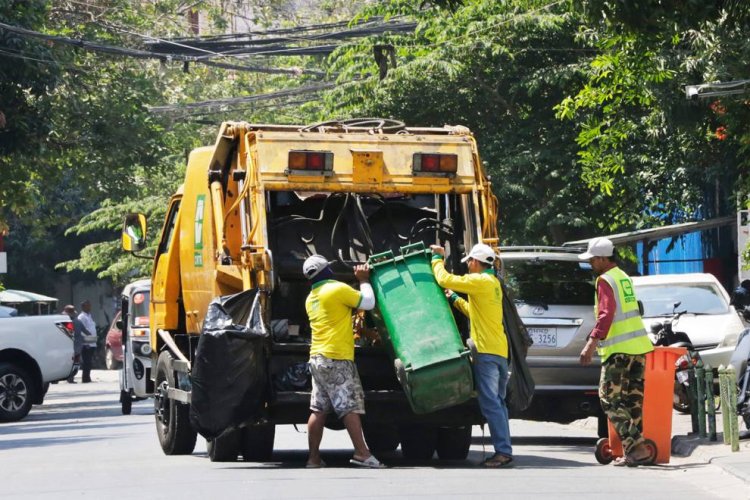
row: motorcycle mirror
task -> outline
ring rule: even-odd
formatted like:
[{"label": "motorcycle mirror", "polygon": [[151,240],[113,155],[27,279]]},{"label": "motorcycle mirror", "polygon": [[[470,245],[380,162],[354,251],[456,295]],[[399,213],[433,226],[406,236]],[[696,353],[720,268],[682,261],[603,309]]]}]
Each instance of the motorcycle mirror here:
[{"label": "motorcycle mirror", "polygon": [[681,305],[681,301],[678,301],[673,304],[673,315],[676,312],[677,308]]}]

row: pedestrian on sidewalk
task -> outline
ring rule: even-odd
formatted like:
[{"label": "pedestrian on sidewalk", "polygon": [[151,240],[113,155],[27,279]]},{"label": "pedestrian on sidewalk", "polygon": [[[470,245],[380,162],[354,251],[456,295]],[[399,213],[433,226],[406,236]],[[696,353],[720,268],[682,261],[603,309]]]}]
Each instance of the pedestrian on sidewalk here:
[{"label": "pedestrian on sidewalk", "polygon": [[97,333],[96,324],[91,314],[91,304],[89,300],[84,300],[81,304],[81,312],[78,316],[78,320],[83,324],[87,332],[85,335],[81,354],[82,360],[81,368],[82,372],[82,383],[91,383],[90,374],[93,362],[93,358],[96,351],[98,338]]},{"label": "pedestrian on sidewalk", "polygon": [[[74,333],[73,337],[74,357],[74,363],[81,363],[81,354],[84,343],[84,337],[87,333],[86,329],[77,317],[75,307],[72,305],[66,305],[63,309],[63,313],[69,316],[73,324]],[[67,379],[67,383],[76,383],[74,379],[75,375],[74,371]]]},{"label": "pedestrian on sidewalk", "polygon": [[370,270],[365,266],[356,266],[354,270],[355,277],[359,282],[359,292],[345,283],[334,280],[330,264],[323,256],[314,255],[305,260],[302,272],[311,283],[312,288],[305,305],[311,328],[310,371],[312,376],[311,413],[308,422],[309,455],[306,467],[317,468],[325,466],[319,451],[327,415],[334,411],[346,428],[354,446],[354,453],[350,463],[359,466],[373,468],[384,468],[383,464],[373,456],[365,443],[360,415],[365,413],[363,390],[354,360],[354,342],[352,313],[357,309],[370,310],[375,307],[375,296],[369,281]]},{"label": "pedestrian on sidewalk", "polygon": [[[462,261],[467,264],[469,273],[461,276],[451,274],[444,267],[445,250],[442,246],[432,245],[432,267],[437,283],[446,290],[446,295],[454,307],[470,319],[470,336],[476,346],[478,354],[473,362],[473,367],[480,409],[488,425],[495,452],[493,456],[482,462],[482,466],[495,468],[509,466],[513,460],[508,411],[505,400],[509,378],[508,365],[508,342],[503,323],[502,288],[494,272],[494,266],[497,256],[492,248],[485,244],[476,244]],[[466,294],[468,301],[460,297],[456,292]]]},{"label": "pedestrian on sidewalk", "polygon": [[601,406],[607,417],[612,423],[622,442],[625,455],[613,461],[616,466],[646,464],[654,461],[650,449],[644,445],[642,423],[646,354],[654,350],[641,316],[632,281],[629,276],[618,267],[614,259],[614,245],[608,238],[596,238],[590,241],[586,252],[579,255],[579,259],[588,261],[597,277],[596,282],[595,311],[596,323],[580,356],[580,364],[590,365],[595,349],[602,360],[599,394]]}]

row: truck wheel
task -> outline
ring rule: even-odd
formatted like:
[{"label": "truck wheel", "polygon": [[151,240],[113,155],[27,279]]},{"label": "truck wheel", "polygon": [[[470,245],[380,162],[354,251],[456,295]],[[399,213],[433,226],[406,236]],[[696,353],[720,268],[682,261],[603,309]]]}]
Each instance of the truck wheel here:
[{"label": "truck wheel", "polygon": [[168,397],[168,389],[175,386],[175,375],[169,368],[169,363],[172,357],[168,351],[163,351],[157,360],[154,399],[155,417],[157,433],[163,452],[167,455],[180,455],[191,454],[195,446],[197,434],[191,427],[189,421],[189,405],[181,403]]},{"label": "truck wheel", "polygon": [[437,439],[437,430],[435,427],[420,425],[407,425],[399,428],[399,432],[402,452],[404,458],[414,460],[426,460],[431,459],[435,451]]},{"label": "truck wheel", "polygon": [[373,453],[382,453],[393,452],[398,448],[399,442],[399,432],[397,427],[393,425],[383,424],[370,424],[363,427],[364,436],[368,447]]},{"label": "truck wheel", "polygon": [[236,430],[232,430],[210,440],[207,440],[207,453],[211,462],[232,462],[236,461],[239,450],[239,439],[241,438],[240,431]]},{"label": "truck wheel", "polygon": [[114,357],[112,350],[107,346],[105,353],[105,366],[107,370],[114,370],[119,368],[120,364]]},{"label": "truck wheel", "polygon": [[132,406],[132,397],[128,391],[121,391],[120,398],[121,406],[121,410],[123,415],[127,415],[131,414]]},{"label": "truck wheel", "polygon": [[439,458],[445,460],[465,460],[468,455],[471,443],[472,433],[472,427],[469,425],[461,427],[442,427],[437,430],[437,439],[436,450]]},{"label": "truck wheel", "polygon": [[23,419],[29,412],[31,408],[33,399],[32,388],[32,378],[21,368],[9,363],[0,363],[0,422],[11,422]]},{"label": "truck wheel", "polygon": [[244,461],[253,462],[266,462],[270,460],[273,452],[275,435],[275,425],[262,425],[246,427],[241,430],[242,434],[241,451]]}]

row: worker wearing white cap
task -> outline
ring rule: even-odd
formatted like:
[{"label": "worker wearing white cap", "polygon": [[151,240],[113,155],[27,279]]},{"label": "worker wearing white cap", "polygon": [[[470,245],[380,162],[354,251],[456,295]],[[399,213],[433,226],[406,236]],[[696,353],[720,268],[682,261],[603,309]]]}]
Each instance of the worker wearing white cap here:
[{"label": "worker wearing white cap", "polygon": [[356,266],[354,270],[355,277],[359,282],[359,292],[345,283],[334,280],[329,261],[320,255],[313,255],[303,263],[303,274],[311,283],[311,291],[306,300],[305,305],[311,328],[311,341],[309,365],[312,377],[311,412],[308,422],[309,457],[307,463],[307,468],[318,468],[324,466],[319,450],[327,414],[335,412],[347,429],[355,449],[350,463],[361,467],[378,468],[384,467],[370,452],[364,439],[360,416],[365,413],[363,390],[354,360],[354,346],[352,312],[357,309],[370,310],[375,307],[375,296],[369,281],[370,269],[364,265]]},{"label": "worker wearing white cap", "polygon": [[[513,459],[507,407],[505,401],[508,379],[508,343],[503,323],[502,287],[494,272],[494,265],[498,257],[494,250],[487,245],[481,243],[473,246],[470,252],[461,260],[468,265],[469,274],[460,276],[449,273],[444,266],[445,248],[432,244],[432,267],[437,283],[446,290],[450,303],[470,319],[470,336],[476,346],[478,353],[473,361],[473,365],[480,409],[488,424],[495,454],[482,463],[485,467],[497,468],[510,465]],[[468,300],[459,297],[458,293],[467,294]]]},{"label": "worker wearing white cap", "polygon": [[597,276],[595,309],[596,323],[580,356],[581,364],[586,365],[591,362],[594,351],[597,350],[602,362],[599,396],[602,408],[621,438],[625,455],[614,461],[615,465],[636,465],[652,462],[654,453],[646,446],[642,431],[644,381],[646,361],[645,355],[653,350],[641,317],[632,281],[614,262],[614,245],[609,239],[600,237],[590,240],[587,251],[579,255],[579,259],[588,261]]}]

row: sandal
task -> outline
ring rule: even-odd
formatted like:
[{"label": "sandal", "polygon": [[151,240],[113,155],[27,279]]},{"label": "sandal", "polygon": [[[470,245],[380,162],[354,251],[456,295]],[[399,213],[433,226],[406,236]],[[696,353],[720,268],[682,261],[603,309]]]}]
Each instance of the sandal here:
[{"label": "sandal", "polygon": [[508,456],[497,453],[491,457],[482,462],[481,465],[488,468],[499,468],[512,466],[511,465],[513,461],[513,457]]},{"label": "sandal", "polygon": [[360,467],[379,469],[386,468],[386,466],[372,455],[366,459],[362,460],[355,457],[350,460],[350,464]]}]

